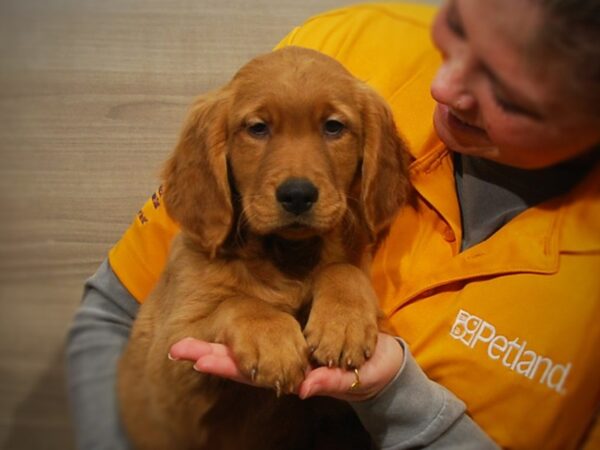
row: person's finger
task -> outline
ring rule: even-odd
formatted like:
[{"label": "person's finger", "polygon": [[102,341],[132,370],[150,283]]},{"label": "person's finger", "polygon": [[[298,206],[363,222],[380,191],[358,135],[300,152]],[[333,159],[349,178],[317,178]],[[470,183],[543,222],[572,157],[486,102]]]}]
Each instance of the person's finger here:
[{"label": "person's finger", "polygon": [[174,344],[169,350],[168,357],[173,360],[184,360],[195,361],[204,356],[210,354],[221,356],[231,356],[228,348],[222,344],[210,343],[189,337],[181,340]]},{"label": "person's finger", "polygon": [[252,382],[244,376],[239,370],[235,362],[231,357],[223,355],[208,354],[198,359],[193,367],[196,371],[221,377],[248,384]]},{"label": "person's finger", "polygon": [[247,384],[251,384],[249,380],[241,374],[236,364],[234,357],[229,348],[221,344],[207,342],[192,338],[185,338],[173,345],[168,353],[168,357],[172,360],[186,360],[194,362],[193,368],[197,371],[208,374],[230,379]]},{"label": "person's finger", "polygon": [[360,385],[356,391],[351,390],[351,386],[357,381],[357,376],[354,371],[348,371],[337,368],[320,367],[311,371],[301,385],[298,392],[299,397],[303,399],[314,396],[325,395],[347,400],[355,400],[361,396]]},{"label": "person's finger", "polygon": [[358,374],[354,371],[348,371],[340,369],[332,369],[321,367],[309,373],[305,380],[301,385],[299,389],[298,395],[303,399],[315,396],[328,396],[347,401],[361,401],[370,398],[376,394],[382,385],[378,380],[370,380],[367,374],[368,370],[358,370]]}]

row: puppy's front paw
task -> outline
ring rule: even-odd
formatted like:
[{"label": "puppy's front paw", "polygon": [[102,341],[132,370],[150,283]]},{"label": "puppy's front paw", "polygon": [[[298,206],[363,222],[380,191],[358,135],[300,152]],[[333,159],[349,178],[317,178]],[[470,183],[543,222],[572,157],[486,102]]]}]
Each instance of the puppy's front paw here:
[{"label": "puppy's front paw", "polygon": [[377,297],[371,285],[370,280],[358,267],[348,264],[332,264],[321,269],[315,278],[313,290],[313,303],[304,333],[314,361],[320,365],[341,367],[347,369],[360,367],[374,352],[378,331],[377,320],[379,313]]},{"label": "puppy's front paw", "polygon": [[258,386],[274,388],[278,395],[295,391],[304,378],[305,372],[308,367],[308,352],[306,343],[298,322],[289,314],[282,313],[265,317],[255,317],[238,324],[235,330],[230,330],[227,334],[227,343],[233,351],[239,368],[243,374],[254,381]]},{"label": "puppy's front paw", "polygon": [[305,328],[304,333],[313,360],[320,365],[341,367],[347,369],[360,367],[372,354],[375,348],[378,330],[376,318],[354,312],[345,311],[335,315],[327,316],[312,313]]}]

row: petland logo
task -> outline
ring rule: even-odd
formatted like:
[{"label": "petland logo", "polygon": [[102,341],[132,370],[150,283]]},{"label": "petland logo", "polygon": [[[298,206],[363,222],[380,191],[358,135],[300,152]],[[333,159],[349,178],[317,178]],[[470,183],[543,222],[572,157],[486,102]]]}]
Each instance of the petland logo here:
[{"label": "petland logo", "polygon": [[497,334],[494,326],[488,322],[461,309],[457,315],[454,323],[450,332],[451,337],[461,342],[469,348],[482,347],[487,347],[487,355],[490,359],[499,361],[507,368],[532,380],[536,381],[561,394],[565,392],[564,386],[572,365],[571,363],[563,364],[557,364],[549,358],[542,356],[527,348],[527,341],[520,342],[519,338],[509,339],[508,337]]}]

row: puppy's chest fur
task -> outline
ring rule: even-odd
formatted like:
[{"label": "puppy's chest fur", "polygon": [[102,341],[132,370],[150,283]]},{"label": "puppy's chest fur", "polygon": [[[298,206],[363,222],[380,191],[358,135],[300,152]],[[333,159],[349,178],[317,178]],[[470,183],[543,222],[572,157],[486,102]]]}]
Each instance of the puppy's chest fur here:
[{"label": "puppy's chest fur", "polygon": [[[211,293],[227,297],[226,290],[237,296],[252,297],[265,302],[296,317],[302,324],[310,307],[314,277],[323,266],[339,262],[347,262],[348,256],[339,238],[331,237],[324,239],[318,236],[299,241],[290,241],[274,235],[267,236],[253,236],[245,239],[243,245],[236,244],[224,247],[214,260],[208,260],[205,254],[196,251],[174,252],[174,257],[185,259],[191,254],[194,261],[190,264],[183,264],[196,272],[195,280],[204,292]],[[188,250],[195,245],[182,236],[181,245]]]}]

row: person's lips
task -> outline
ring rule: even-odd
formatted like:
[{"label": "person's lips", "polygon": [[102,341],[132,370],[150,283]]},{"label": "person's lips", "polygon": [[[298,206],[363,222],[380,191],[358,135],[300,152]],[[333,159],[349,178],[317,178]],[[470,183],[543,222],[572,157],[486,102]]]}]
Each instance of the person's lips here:
[{"label": "person's lips", "polygon": [[436,109],[434,117],[434,123],[439,136],[447,145],[455,150],[460,150],[461,148],[480,147],[488,147],[492,145],[489,137],[485,129],[479,127],[462,119],[444,104],[438,103]]},{"label": "person's lips", "polygon": [[447,107],[443,107],[446,109],[447,121],[448,124],[451,128],[459,130],[463,132],[479,134],[487,134],[484,129],[474,125],[463,119]]}]

